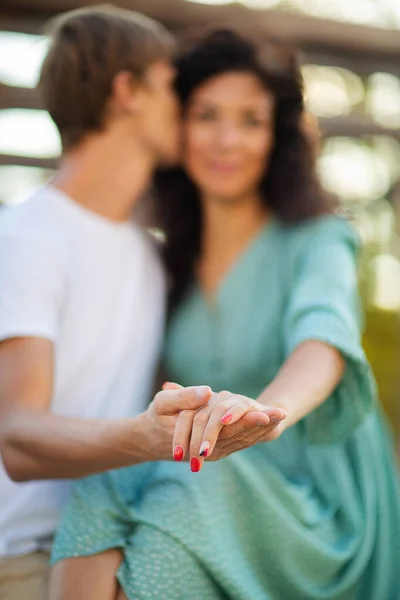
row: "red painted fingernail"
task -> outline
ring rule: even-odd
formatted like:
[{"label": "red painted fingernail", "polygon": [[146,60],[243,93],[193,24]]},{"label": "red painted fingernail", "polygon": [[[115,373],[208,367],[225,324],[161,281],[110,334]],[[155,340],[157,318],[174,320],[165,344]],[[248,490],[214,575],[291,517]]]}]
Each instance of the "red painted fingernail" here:
[{"label": "red painted fingernail", "polygon": [[191,468],[191,471],[197,473],[195,472],[199,472],[201,468],[201,463],[199,458],[195,457],[194,456],[191,460],[190,464]]},{"label": "red painted fingernail", "polygon": [[182,447],[179,445],[177,445],[174,450],[174,452],[173,457],[175,461],[180,461],[182,460],[184,455],[184,451]]},{"label": "red painted fingernail", "polygon": [[204,458],[205,458],[208,456],[210,448],[210,443],[207,441],[206,441],[202,443],[202,444],[199,451],[199,455]]},{"label": "red painted fingernail", "polygon": [[232,414],[228,413],[228,414],[224,416],[221,420],[222,423],[225,424],[229,424],[231,421],[233,417]]}]

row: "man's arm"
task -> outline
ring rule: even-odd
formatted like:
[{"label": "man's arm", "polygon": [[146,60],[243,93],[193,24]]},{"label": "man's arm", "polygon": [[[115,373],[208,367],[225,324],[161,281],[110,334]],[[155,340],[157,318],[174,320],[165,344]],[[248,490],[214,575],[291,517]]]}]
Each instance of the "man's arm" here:
[{"label": "man's arm", "polygon": [[212,391],[205,387],[163,392],[157,395],[149,410],[135,418],[117,419],[78,419],[50,414],[50,404],[52,395],[54,364],[54,347],[52,342],[43,338],[10,338],[0,343],[0,449],[4,465],[10,477],[15,480],[78,478],[93,473],[154,460],[171,459],[171,449],[177,411],[187,408],[198,408],[208,401]]}]

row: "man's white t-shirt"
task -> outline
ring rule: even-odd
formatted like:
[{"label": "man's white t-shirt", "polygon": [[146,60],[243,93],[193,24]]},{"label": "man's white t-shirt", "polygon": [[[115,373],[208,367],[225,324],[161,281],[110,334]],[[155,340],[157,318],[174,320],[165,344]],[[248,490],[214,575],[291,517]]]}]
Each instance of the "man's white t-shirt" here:
[{"label": "man's white t-shirt", "polygon": [[[162,269],[151,243],[144,233],[131,222],[117,223],[99,216],[78,204],[52,186],[46,186],[23,204],[0,213],[0,340],[23,336],[43,337],[53,341],[55,349],[55,370],[51,412],[71,417],[113,418],[136,415],[145,408],[150,399],[152,381],[161,345],[164,316],[165,283]],[[47,547],[57,526],[60,511],[68,495],[69,483],[64,481],[14,483],[8,477],[0,460],[0,556],[14,556]]]}]

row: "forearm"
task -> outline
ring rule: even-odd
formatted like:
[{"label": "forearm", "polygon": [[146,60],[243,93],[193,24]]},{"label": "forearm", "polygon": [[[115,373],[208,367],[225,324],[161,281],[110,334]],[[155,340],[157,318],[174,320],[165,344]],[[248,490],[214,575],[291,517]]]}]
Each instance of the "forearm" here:
[{"label": "forearm", "polygon": [[10,476],[16,480],[79,478],[93,473],[140,463],[151,459],[143,429],[143,415],[134,418],[120,419],[75,419],[53,415],[44,411],[19,411],[11,415],[2,431],[1,451],[4,464]]},{"label": "forearm", "polygon": [[315,341],[310,341],[302,344],[291,354],[271,384],[265,389],[257,400],[263,404],[285,409],[287,416],[281,427],[285,429],[296,423],[323,403],[329,396],[342,378],[345,366],[345,361],[338,351],[328,345]]}]

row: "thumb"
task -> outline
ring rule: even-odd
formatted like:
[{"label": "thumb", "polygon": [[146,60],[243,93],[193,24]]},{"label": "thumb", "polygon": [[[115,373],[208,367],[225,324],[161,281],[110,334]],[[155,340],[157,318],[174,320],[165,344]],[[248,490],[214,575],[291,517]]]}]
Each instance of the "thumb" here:
[{"label": "thumb", "polygon": [[154,410],[161,415],[168,415],[175,414],[183,410],[192,410],[200,408],[206,404],[210,399],[212,395],[212,389],[208,386],[195,386],[191,387],[160,391],[154,398]]},{"label": "thumb", "polygon": [[176,383],[172,382],[166,382],[162,385],[162,389],[165,390],[175,390],[182,389],[182,386]]}]

